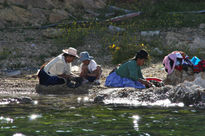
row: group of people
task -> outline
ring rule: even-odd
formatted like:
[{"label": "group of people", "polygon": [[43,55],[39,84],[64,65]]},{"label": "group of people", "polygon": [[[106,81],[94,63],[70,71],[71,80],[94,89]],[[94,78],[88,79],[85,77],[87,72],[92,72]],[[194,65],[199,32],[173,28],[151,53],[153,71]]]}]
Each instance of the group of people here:
[{"label": "group of people", "polygon": [[[76,88],[80,86],[81,84],[89,82],[94,82],[94,83],[99,85],[100,83],[100,78],[102,73],[102,69],[100,65],[97,64],[93,57],[89,55],[88,51],[81,52],[79,56],[78,57],[77,51],[75,48],[71,47],[70,48],[62,50],[62,53],[41,67],[39,73],[38,71],[39,84],[47,86],[52,85],[66,84],[68,88],[69,87],[72,88]],[[142,75],[140,66],[144,65],[144,61],[148,58],[148,54],[145,50],[141,50],[137,52],[136,56],[132,59],[122,64],[117,67],[110,73],[106,79],[105,84],[105,86],[112,87],[126,87],[143,88],[150,87],[153,85],[149,81],[145,80]],[[81,62],[80,69],[80,73],[81,74],[77,75],[71,72],[72,64],[72,63],[76,58],[80,60]]]}]

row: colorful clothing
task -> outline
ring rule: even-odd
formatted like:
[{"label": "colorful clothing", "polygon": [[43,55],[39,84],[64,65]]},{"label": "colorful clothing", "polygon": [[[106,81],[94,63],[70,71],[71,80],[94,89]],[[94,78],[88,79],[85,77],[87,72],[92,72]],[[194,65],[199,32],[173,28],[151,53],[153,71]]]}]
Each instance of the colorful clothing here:
[{"label": "colorful clothing", "polygon": [[176,69],[180,71],[183,70],[181,69],[187,70],[190,65],[191,68],[193,64],[192,63],[189,59],[189,57],[183,52],[179,51],[175,51],[171,53],[164,57],[163,62],[164,68],[165,66],[165,71],[169,74],[170,74]]},{"label": "colorful clothing", "polygon": [[116,72],[112,72],[106,79],[105,84],[105,86],[110,87],[131,87],[135,88],[142,89],[146,88],[145,85],[144,85],[138,81],[135,81],[128,78],[119,76]]},{"label": "colorful clothing", "polygon": [[140,78],[143,78],[141,71],[141,70],[140,66],[138,66],[135,60],[131,60],[121,65],[113,72],[106,78],[105,86],[112,87],[132,87],[142,89],[147,87],[137,80]]},{"label": "colorful clothing", "polygon": [[117,68],[116,72],[119,76],[124,77],[131,79],[135,81],[138,81],[139,78],[143,78],[141,71],[141,70],[140,66],[138,66],[135,60],[131,60],[119,66],[119,68]]}]

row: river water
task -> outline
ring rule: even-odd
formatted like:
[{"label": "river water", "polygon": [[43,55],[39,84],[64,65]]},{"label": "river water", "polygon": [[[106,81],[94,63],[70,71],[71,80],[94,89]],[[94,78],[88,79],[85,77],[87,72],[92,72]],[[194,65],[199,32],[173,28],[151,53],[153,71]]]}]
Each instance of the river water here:
[{"label": "river water", "polygon": [[95,104],[91,103],[87,97],[74,95],[59,96],[51,95],[39,96],[32,97],[33,102],[29,104],[25,104],[11,103],[13,104],[3,103],[0,104],[0,136],[205,136],[205,111],[188,107],[163,107],[157,106],[153,107],[143,106],[127,106],[105,105]]}]

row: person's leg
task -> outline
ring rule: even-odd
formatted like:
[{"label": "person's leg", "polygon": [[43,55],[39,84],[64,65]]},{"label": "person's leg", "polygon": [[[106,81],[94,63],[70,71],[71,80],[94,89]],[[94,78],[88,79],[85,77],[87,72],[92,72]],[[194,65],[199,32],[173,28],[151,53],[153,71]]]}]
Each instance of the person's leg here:
[{"label": "person's leg", "polygon": [[96,79],[96,77],[94,76],[86,76],[85,79],[86,79],[90,82],[94,82]]},{"label": "person's leg", "polygon": [[47,85],[58,85],[66,83],[64,82],[66,81],[62,78],[57,77],[59,76],[51,76],[49,77],[51,78],[47,79],[46,83],[47,81]]},{"label": "person's leg", "polygon": [[97,68],[97,75],[96,80],[99,80],[101,76],[102,72],[102,69],[100,65],[98,65]]},{"label": "person's leg", "polygon": [[56,76],[50,76],[42,69],[41,69],[38,75],[39,79],[39,84],[48,86],[49,85],[53,85],[64,84],[65,82],[66,81],[62,78],[60,78]]},{"label": "person's leg", "polygon": [[81,70],[80,77],[85,78],[87,75],[89,71],[88,70],[88,66],[83,64]]}]

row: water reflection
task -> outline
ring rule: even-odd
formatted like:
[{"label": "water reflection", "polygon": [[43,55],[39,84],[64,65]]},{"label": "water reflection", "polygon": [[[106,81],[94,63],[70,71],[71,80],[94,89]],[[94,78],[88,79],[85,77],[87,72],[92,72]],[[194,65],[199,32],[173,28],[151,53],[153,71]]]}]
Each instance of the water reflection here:
[{"label": "water reflection", "polygon": [[139,131],[139,126],[138,122],[140,118],[138,115],[134,115],[133,117],[132,115],[133,120],[134,128],[136,131]]},{"label": "water reflection", "polygon": [[35,114],[34,114],[30,115],[29,118],[30,120],[34,120],[43,116]]},{"label": "water reflection", "polygon": [[36,101],[33,101],[33,104],[36,105],[38,104],[38,101],[34,100]]},{"label": "water reflection", "polygon": [[155,102],[140,101],[134,100],[127,98],[113,98],[111,99],[107,99],[103,101],[104,103],[108,105],[110,104],[114,104],[125,105],[138,107],[139,106],[146,106],[144,107],[153,106],[168,107],[184,107],[184,103],[180,102],[181,103],[170,103],[172,102],[168,99],[163,100],[159,100]]},{"label": "water reflection", "polygon": [[0,117],[1,123],[13,123],[14,120],[11,118],[6,117],[8,118],[6,118],[2,116]]},{"label": "water reflection", "polygon": [[[127,108],[123,107],[118,107],[103,105],[95,105],[90,103],[82,104],[77,102],[77,97],[81,98],[81,103],[86,98],[83,96],[78,96],[70,98],[69,96],[41,96],[37,98],[32,99],[38,101],[38,104],[34,106],[32,103],[28,104],[23,104],[15,105],[11,104],[4,106],[0,105],[1,109],[0,120],[0,135],[11,136],[24,136],[37,135],[42,136],[49,135],[84,135],[101,136],[99,135],[111,136],[115,135],[122,136],[129,135],[133,136],[137,135],[141,136],[166,135],[177,135],[180,133],[185,133],[186,136],[193,136],[193,131],[197,132],[196,136],[200,135],[205,130],[205,124],[200,120],[204,120],[204,111],[199,112],[199,111],[195,109],[170,108],[151,108],[131,107]],[[188,126],[195,126],[189,130],[184,131],[183,129]],[[155,131],[157,127],[158,131]],[[184,124],[189,124],[186,126]]]},{"label": "water reflection", "polygon": [[21,133],[17,133],[12,136],[25,136],[25,135]]}]

